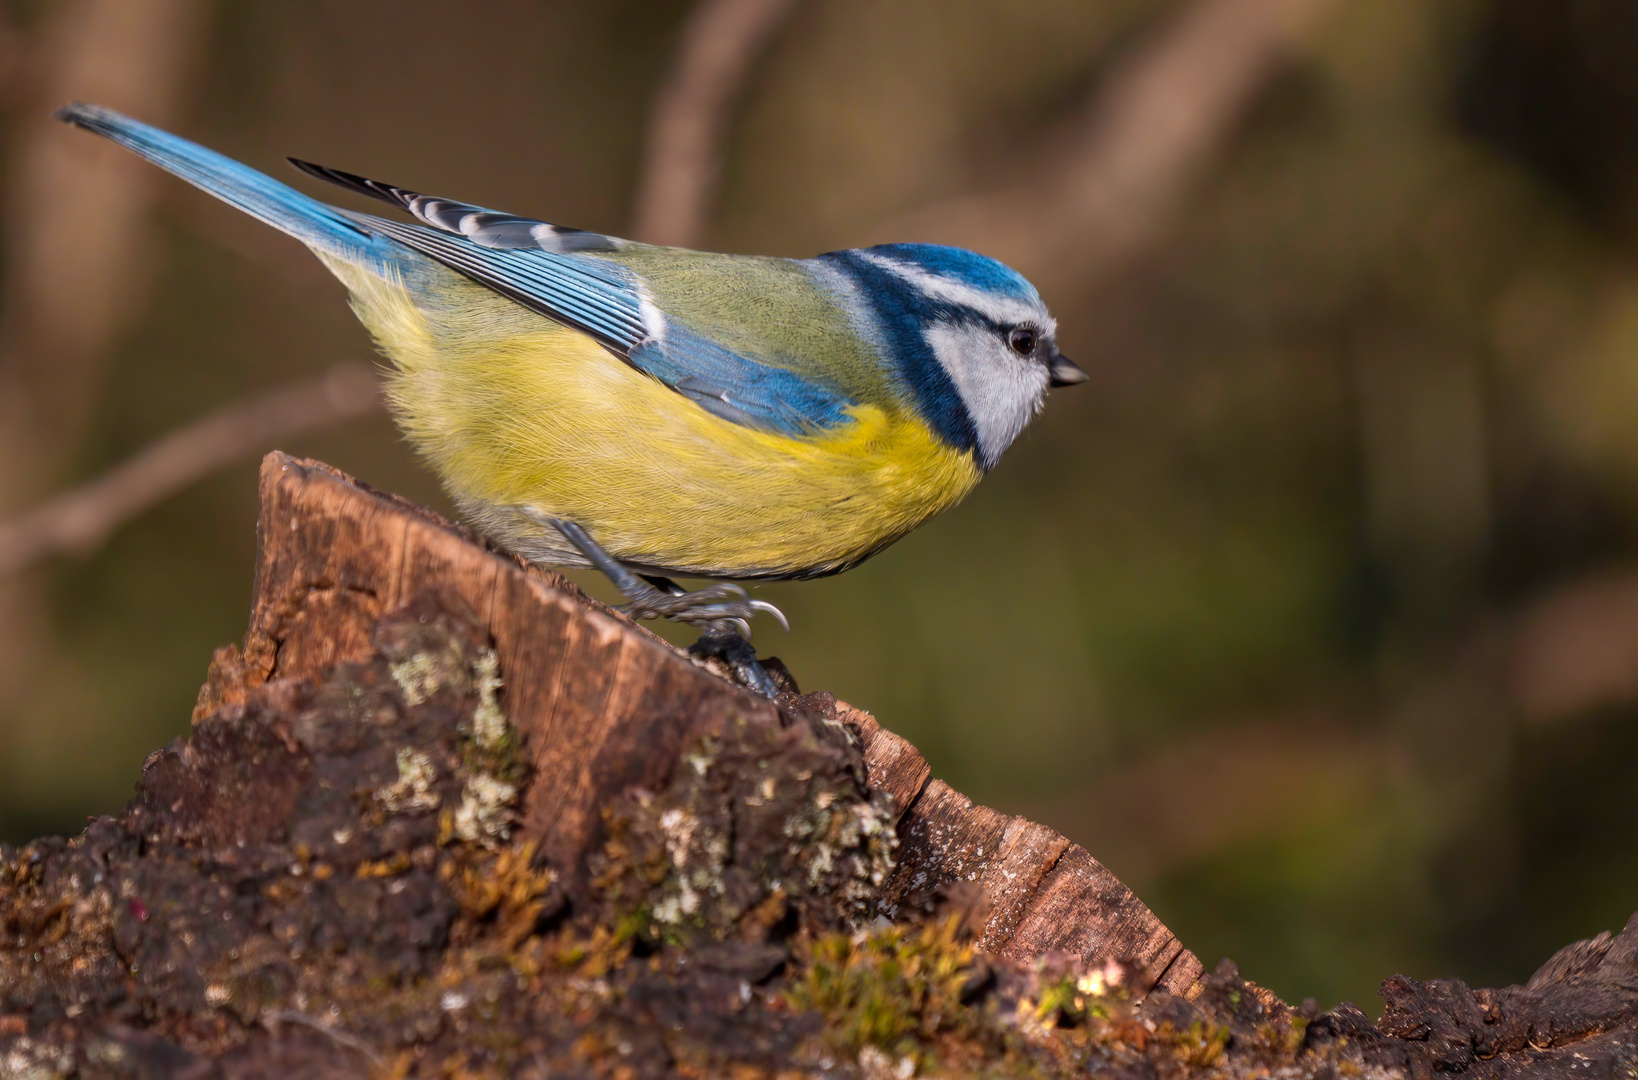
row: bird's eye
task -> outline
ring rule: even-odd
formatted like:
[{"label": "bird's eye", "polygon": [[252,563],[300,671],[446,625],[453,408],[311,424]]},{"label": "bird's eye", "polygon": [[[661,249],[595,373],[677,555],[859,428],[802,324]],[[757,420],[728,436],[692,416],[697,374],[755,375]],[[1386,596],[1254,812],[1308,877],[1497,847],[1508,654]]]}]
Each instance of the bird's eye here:
[{"label": "bird's eye", "polygon": [[1008,338],[1009,344],[1013,351],[1020,356],[1029,356],[1035,351],[1037,340],[1037,333],[1032,329],[1020,327],[1010,331]]}]

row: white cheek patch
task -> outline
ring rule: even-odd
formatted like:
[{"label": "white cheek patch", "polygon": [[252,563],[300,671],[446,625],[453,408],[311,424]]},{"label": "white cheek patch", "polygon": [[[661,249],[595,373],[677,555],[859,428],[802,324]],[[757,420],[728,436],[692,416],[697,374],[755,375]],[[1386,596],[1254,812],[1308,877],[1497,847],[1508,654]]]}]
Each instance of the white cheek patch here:
[{"label": "white cheek patch", "polygon": [[1015,355],[989,328],[943,323],[928,327],[924,336],[957,390],[976,428],[980,463],[986,470],[993,466],[1043,404],[1050,376],[1043,364]]}]

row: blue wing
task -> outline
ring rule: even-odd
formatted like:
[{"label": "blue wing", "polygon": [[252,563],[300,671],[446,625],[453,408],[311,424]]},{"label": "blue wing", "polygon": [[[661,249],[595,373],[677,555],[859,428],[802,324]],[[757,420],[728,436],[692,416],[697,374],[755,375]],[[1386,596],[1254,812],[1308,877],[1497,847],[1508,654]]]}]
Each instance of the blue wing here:
[{"label": "blue wing", "polygon": [[848,422],[852,399],[835,387],[823,385],[794,372],[753,361],[672,321],[662,340],[641,342],[628,353],[629,362],[711,412],[732,422],[797,436]]},{"label": "blue wing", "polygon": [[360,223],[457,271],[544,316],[588,333],[614,352],[629,359],[632,350],[649,336],[634,275],[620,266],[580,256],[560,254],[539,249],[492,249],[473,242],[463,236],[420,225],[358,214]]},{"label": "blue wing", "polygon": [[424,194],[291,158],[303,172],[402,207],[418,220],[419,225],[359,214],[360,223],[463,274],[535,312],[589,334],[632,365],[715,414],[736,423],[796,435],[848,421],[849,396],[790,371],[756,362],[696,333],[673,318],[664,318],[664,326],[650,326],[643,310],[641,278],[631,270],[594,255],[633,247],[626,241]]}]

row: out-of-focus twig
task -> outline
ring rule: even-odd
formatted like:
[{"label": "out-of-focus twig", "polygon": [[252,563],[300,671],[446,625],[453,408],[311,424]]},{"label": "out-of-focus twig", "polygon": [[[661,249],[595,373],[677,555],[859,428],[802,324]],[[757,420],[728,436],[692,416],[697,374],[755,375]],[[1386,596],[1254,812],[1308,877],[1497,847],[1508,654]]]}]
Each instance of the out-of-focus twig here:
[{"label": "out-of-focus twig", "polygon": [[8,110],[15,105],[24,85],[29,81],[31,57],[25,47],[25,38],[23,33],[7,16],[5,12],[0,12],[0,110]]},{"label": "out-of-focus twig", "polygon": [[697,242],[705,223],[720,166],[729,111],[754,62],[796,6],[798,0],[701,0],[687,18],[672,70],[653,101],[631,232],[637,239],[656,244],[689,246]]},{"label": "out-of-focus twig", "polygon": [[[2,78],[7,109],[3,235],[4,282],[0,292],[0,515],[14,514],[56,488],[96,409],[113,345],[143,303],[152,244],[148,218],[164,182],[158,171],[117,146],[69,130],[52,118],[52,111],[70,98],[97,101],[163,125],[176,120],[189,96],[213,6],[204,0],[60,0],[41,9],[11,44],[16,53]],[[19,702],[38,691],[39,666],[53,649],[40,583],[15,577],[0,581],[0,741]]]},{"label": "out-of-focus twig", "polygon": [[[1395,740],[1375,725],[1305,717],[1220,724],[1129,764],[1075,794],[1026,806],[1025,814],[1057,825],[1128,880],[1146,881],[1258,837],[1309,827],[1328,816],[1358,818],[1414,762],[1431,760],[1424,726],[1417,726],[1414,746]],[[1628,566],[1561,582],[1505,620],[1482,622],[1455,653],[1449,669],[1470,674],[1470,685],[1496,688],[1503,696],[1477,706],[1490,724],[1510,710],[1529,728],[1544,728],[1598,715],[1600,709],[1638,704],[1638,571]],[[1471,744],[1459,767],[1471,771],[1485,749]],[[1431,711],[1448,714],[1451,702],[1434,697]],[[1505,743],[1510,736],[1499,726],[1490,741]],[[1154,791],[1167,791],[1167,799],[1153,799]]]},{"label": "out-of-focus twig", "polygon": [[1235,722],[1204,730],[1128,764],[1067,797],[1026,804],[1024,814],[1053,825],[1090,850],[1126,881],[1145,882],[1252,839],[1303,829],[1328,818],[1357,818],[1403,768],[1406,751],[1382,736],[1368,734],[1335,718],[1304,717]]},{"label": "out-of-focus twig", "polygon": [[202,0],[70,0],[54,7],[28,35],[29,62],[40,83],[28,89],[29,113],[17,121],[9,148],[5,243],[6,275],[0,327],[0,507],[9,510],[51,484],[86,429],[100,390],[111,346],[141,302],[149,236],[147,218],[163,182],[161,173],[121,148],[75,133],[52,119],[51,111],[71,97],[106,103],[156,123],[166,123],[179,113],[210,10]]},{"label": "out-of-focus twig", "polygon": [[1628,569],[1596,574],[1561,584],[1527,607],[1516,619],[1507,641],[1505,678],[1511,695],[1526,722],[1535,725],[1547,725],[1590,713],[1600,707],[1638,702],[1638,573]]},{"label": "out-of-focus twig", "polygon": [[1086,124],[1063,160],[1044,166],[1046,176],[1029,178],[1012,187],[935,204],[891,222],[893,239],[926,239],[968,246],[1036,274],[1049,274],[1085,281],[1147,246],[1163,231],[1187,189],[1258,92],[1315,22],[1334,6],[1337,0],[1196,0],[1176,20],[1138,48],[1106,80],[1090,106]]},{"label": "out-of-focus twig", "polygon": [[321,376],[231,404],[168,434],[91,483],[56,497],[9,522],[0,522],[0,577],[12,574],[54,553],[86,553],[100,544],[117,526],[182,488],[210,474],[230,460],[267,447],[274,441],[370,412],[380,406],[378,383],[368,364],[353,362],[340,364]]}]

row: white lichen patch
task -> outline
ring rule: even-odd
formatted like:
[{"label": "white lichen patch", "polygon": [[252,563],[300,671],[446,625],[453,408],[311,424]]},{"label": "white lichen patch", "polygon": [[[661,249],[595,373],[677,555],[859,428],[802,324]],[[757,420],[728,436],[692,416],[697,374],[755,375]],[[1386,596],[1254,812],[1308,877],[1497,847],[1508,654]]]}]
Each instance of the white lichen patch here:
[{"label": "white lichen patch", "polygon": [[514,815],[512,809],[518,795],[518,787],[486,774],[480,774],[468,778],[463,789],[462,800],[453,817],[453,832],[463,841],[490,844],[507,839]]},{"label": "white lichen patch", "polygon": [[701,900],[700,896],[686,880],[681,880],[677,893],[664,898],[653,908],[653,916],[659,922],[676,925],[699,912]]},{"label": "white lichen patch", "polygon": [[907,1055],[895,1059],[876,1047],[867,1045],[860,1050],[858,1057],[860,1071],[865,1080],[910,1080],[916,1074],[916,1062],[914,1057]]},{"label": "white lichen patch", "polygon": [[405,659],[389,664],[389,669],[406,703],[411,706],[417,706],[423,703],[438,691],[443,684],[444,669],[438,658],[428,652],[418,652]]},{"label": "white lichen patch", "polygon": [[46,1045],[24,1036],[17,1039],[0,1058],[0,1080],[58,1080],[69,1075],[74,1068],[74,1058],[68,1049]]},{"label": "white lichen patch", "polygon": [[[817,888],[826,882],[844,902],[864,907],[894,869],[898,841],[891,814],[878,802],[853,799],[822,789],[812,797],[813,814],[794,817],[784,825],[784,836],[794,841],[788,853],[806,867],[809,887]],[[844,878],[840,881],[830,880],[839,874]]]},{"label": "white lichen patch", "polygon": [[[897,841],[890,801],[863,790],[852,770],[834,760],[830,748],[747,725],[742,742],[718,747],[703,739],[682,756],[670,788],[648,800],[636,798],[632,863],[649,914],[657,924],[729,936],[750,910],[775,898],[800,910],[818,908],[851,923],[874,916],[879,890],[893,870]],[[655,881],[652,863],[660,859],[664,877]]]},{"label": "white lichen patch", "polygon": [[723,896],[725,889],[722,874],[727,862],[730,847],[728,837],[686,809],[672,808],[660,814],[658,824],[666,854],[676,871],[667,894],[654,906],[652,914],[657,921],[676,925],[703,913],[707,896]]},{"label": "white lichen patch", "polygon": [[473,685],[479,700],[472,717],[473,735],[478,744],[487,749],[497,748],[505,741],[508,731],[508,722],[498,703],[498,692],[502,687],[497,656],[493,648],[485,650],[473,664]]},{"label": "white lichen patch", "polygon": [[682,870],[686,864],[691,843],[699,822],[693,814],[681,809],[674,808],[665,811],[660,818],[660,827],[668,856],[677,869]]},{"label": "white lichen patch", "polygon": [[432,788],[436,778],[436,769],[427,755],[410,747],[401,747],[396,756],[398,779],[374,791],[374,799],[390,813],[418,813],[436,810],[440,804],[440,798]]},{"label": "white lichen patch", "polygon": [[85,1052],[87,1060],[94,1065],[108,1066],[116,1071],[124,1071],[129,1055],[121,1044],[111,1038],[93,1038],[85,1044]]}]

